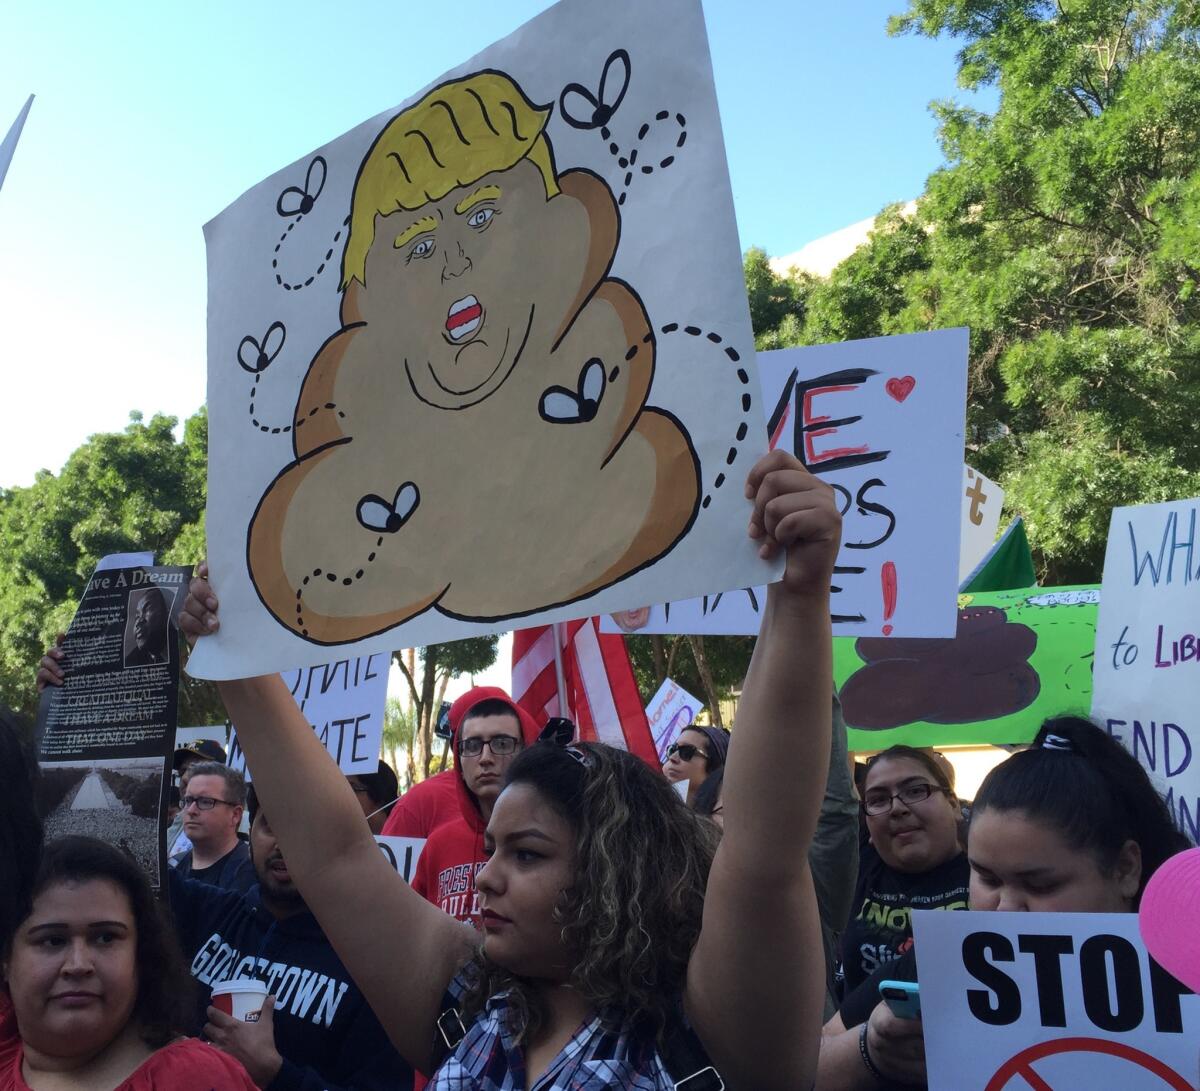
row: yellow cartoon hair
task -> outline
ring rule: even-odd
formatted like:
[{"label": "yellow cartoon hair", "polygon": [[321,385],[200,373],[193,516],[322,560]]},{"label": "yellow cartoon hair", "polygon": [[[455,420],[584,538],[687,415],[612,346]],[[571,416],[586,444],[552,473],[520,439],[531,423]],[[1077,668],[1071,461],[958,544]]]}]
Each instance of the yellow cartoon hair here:
[{"label": "yellow cartoon hair", "polygon": [[505,170],[527,157],[542,173],[548,199],[559,192],[551,148],[544,132],[551,108],[534,106],[508,76],[487,70],[440,86],[390,121],[376,140],[361,167],[353,195],[350,228],[343,264],[342,289],[356,279],[365,286],[365,262],[374,238],[375,216],[402,209],[415,210],[444,196],[456,187],[469,185],[490,172]]}]

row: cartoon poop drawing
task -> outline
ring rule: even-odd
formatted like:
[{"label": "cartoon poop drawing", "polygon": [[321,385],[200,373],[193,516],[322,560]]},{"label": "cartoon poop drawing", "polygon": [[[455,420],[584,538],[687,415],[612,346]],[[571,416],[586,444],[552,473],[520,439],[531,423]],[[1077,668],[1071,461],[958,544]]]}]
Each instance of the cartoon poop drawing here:
[{"label": "cartoon poop drawing", "polygon": [[294,412],[294,459],[265,490],[248,532],[248,566],[260,597],[277,619],[313,643],[344,643],[384,631],[432,607],[469,621],[515,617],[579,599],[655,561],[684,536],[697,512],[699,466],[689,436],[672,414],[645,405],[654,370],[655,344],[646,312],[633,287],[608,275],[620,236],[619,212],[607,184],[586,169],[557,172],[545,128],[551,108],[534,106],[508,75],[487,70],[440,86],[386,125],[363,160],[356,181],[343,266],[341,328],[325,342],[309,366]]},{"label": "cartoon poop drawing", "polygon": [[1009,622],[1003,609],[988,606],[959,609],[954,639],[859,639],[854,647],[867,664],[849,677],[839,692],[846,724],[860,729],[887,729],[914,722],[965,723],[987,720],[1015,713],[1029,706],[1040,692],[1040,679],[1028,661],[1037,644],[1037,633],[1024,624]]}]

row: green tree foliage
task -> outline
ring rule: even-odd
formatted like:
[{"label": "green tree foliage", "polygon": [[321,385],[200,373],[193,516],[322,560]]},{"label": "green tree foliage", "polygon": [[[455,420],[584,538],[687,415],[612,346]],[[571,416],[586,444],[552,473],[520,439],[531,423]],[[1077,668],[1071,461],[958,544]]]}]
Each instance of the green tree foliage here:
[{"label": "green tree foliage", "polygon": [[994,85],[1000,98],[994,114],[944,102],[933,105],[946,165],[931,176],[914,218],[885,209],[865,246],[840,265],[827,280],[807,287],[804,326],[781,340],[797,344],[964,325],[972,328],[968,422],[971,461],[1005,486],[1011,510],[1024,515],[1043,581],[1053,583],[1098,580],[1111,507],[1200,494],[1200,233],[1200,6],[1193,0],[909,0],[909,10],[891,21],[891,31],[960,39],[959,79],[966,89]]},{"label": "green tree foliage", "polygon": [[[414,710],[397,697],[387,697],[385,705],[385,715],[381,738],[381,748],[387,760],[398,775],[401,789],[406,791],[415,780],[414,746],[416,734],[417,718]],[[398,762],[398,752],[404,755],[403,769]]]},{"label": "green tree foliage", "polygon": [[495,662],[498,652],[498,635],[471,638],[394,653],[394,658],[408,682],[411,713],[415,720],[413,727],[413,743],[409,750],[408,775],[411,781],[421,781],[432,773],[435,751],[433,730],[450,678],[481,673]]},{"label": "green tree foliage", "polygon": [[[207,421],[204,409],[186,422],[181,442],[174,439],[175,418],[156,414],[148,423],[136,412],[123,432],[94,435],[72,454],[59,475],[42,471],[31,486],[0,490],[0,614],[6,623],[0,629],[0,701],[31,714],[37,704],[33,680],[39,658],[71,620],[87,581],[100,557],[113,552],[153,550],[161,563],[193,564],[203,556]],[[213,686],[184,678],[180,696],[181,723],[210,723],[224,718]]]},{"label": "green tree foliage", "polygon": [[745,253],[743,270],[752,325],[756,340],[756,346],[760,351],[796,344],[805,320],[806,298],[815,280],[807,274],[792,270],[788,277],[777,276],[770,267],[766,250],[754,246]]},{"label": "green tree foliage", "polygon": [[646,703],[651,699],[665,680],[670,678],[690,693],[704,700],[714,724],[722,725],[721,701],[728,699],[734,689],[740,688],[748,667],[754,644],[753,637],[675,636],[646,635],[624,637],[639,688]]}]

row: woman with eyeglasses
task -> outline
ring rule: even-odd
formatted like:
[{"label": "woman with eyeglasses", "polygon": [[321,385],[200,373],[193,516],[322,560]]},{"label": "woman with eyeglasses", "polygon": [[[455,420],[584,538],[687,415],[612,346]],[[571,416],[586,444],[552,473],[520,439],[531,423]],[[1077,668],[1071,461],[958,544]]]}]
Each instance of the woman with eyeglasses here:
[{"label": "woman with eyeglasses", "polygon": [[[218,683],[299,889],[402,1054],[430,1077],[433,1090],[668,1091],[681,1084],[691,1091],[790,1091],[812,1085],[819,1042],[823,992],[820,938],[807,851],[817,819],[831,734],[830,584],[841,524],[833,492],[791,456],[776,450],[754,465],[746,483],[750,534],[764,557],[786,553],[783,579],[770,589],[723,777],[727,817],[719,848],[714,825],[691,812],[657,771],[628,753],[594,744],[564,746],[541,741],[515,757],[486,826],[489,860],[477,876],[484,937],[420,899],[386,864],[365,828],[352,793],[277,676]],[[217,629],[217,598],[204,578],[192,583],[181,626],[192,637]],[[787,830],[789,851],[779,852],[778,834]],[[793,760],[778,761],[781,741]]]},{"label": "woman with eyeglasses", "polygon": [[[880,966],[893,963],[912,946],[912,909],[967,910],[970,867],[959,839],[961,809],[943,766],[927,751],[898,744],[869,759],[860,795],[870,841],[860,847],[859,876],[850,920],[841,938],[842,998],[855,994]],[[817,1088],[821,1091],[840,1091],[877,1086],[855,1033],[848,1033],[841,1013],[826,1023]],[[924,1053],[918,1030],[895,1047],[902,1070]]]},{"label": "woman with eyeglasses", "polygon": [[[971,909],[1052,912],[1134,912],[1148,879],[1166,859],[1187,847],[1187,839],[1174,828],[1169,811],[1140,763],[1105,731],[1080,716],[1046,720],[1032,746],[1008,758],[987,775],[974,800],[968,834],[969,901]],[[879,999],[878,984],[885,979],[916,981],[916,953],[911,947],[898,959],[879,967],[845,998],[839,1013],[825,1028],[817,1091],[859,1091],[926,1086],[921,1020],[898,1019]]]},{"label": "woman with eyeglasses", "polygon": [[906,746],[893,746],[869,760],[863,786],[862,805],[870,840],[861,850],[859,877],[850,920],[842,939],[843,993],[851,992],[880,964],[899,957],[912,941],[911,908],[966,909],[969,866],[958,837],[961,809],[943,767],[929,752]]},{"label": "woman with eyeglasses", "polygon": [[675,742],[668,748],[666,761],[663,765],[663,773],[671,783],[686,781],[688,785],[686,801],[690,807],[695,805],[696,794],[708,778],[723,767],[729,746],[729,732],[720,727],[706,727],[693,725],[683,729]]}]

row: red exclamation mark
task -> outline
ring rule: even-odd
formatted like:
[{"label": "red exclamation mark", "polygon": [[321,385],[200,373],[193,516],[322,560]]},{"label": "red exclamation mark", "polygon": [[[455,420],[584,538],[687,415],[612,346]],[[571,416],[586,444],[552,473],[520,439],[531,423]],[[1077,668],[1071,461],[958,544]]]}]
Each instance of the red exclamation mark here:
[{"label": "red exclamation mark", "polygon": [[886,623],[894,614],[897,594],[897,576],[895,564],[891,561],[887,561],[882,564],[881,578],[885,623],[882,628],[882,632],[886,637],[893,632],[893,625]]}]

